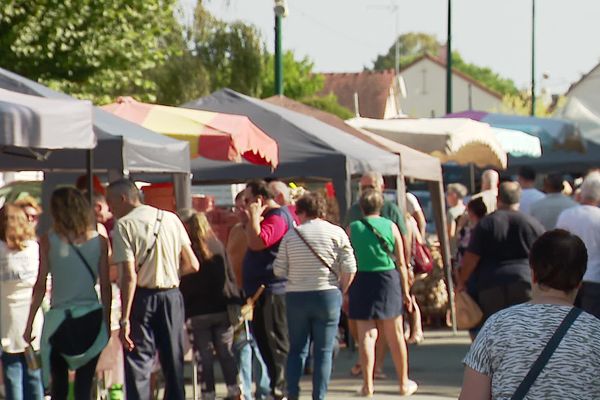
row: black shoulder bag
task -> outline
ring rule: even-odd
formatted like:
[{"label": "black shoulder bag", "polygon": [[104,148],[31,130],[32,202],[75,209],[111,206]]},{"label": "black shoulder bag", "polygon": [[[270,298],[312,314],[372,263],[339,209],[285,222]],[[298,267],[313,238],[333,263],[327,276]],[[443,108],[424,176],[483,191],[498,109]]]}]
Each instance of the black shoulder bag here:
[{"label": "black shoulder bag", "polygon": [[304,243],[316,258],[335,276],[337,280],[339,280],[339,276],[337,272],[329,265],[327,263],[314,249],[307,241],[297,228],[294,228],[294,230],[297,235]]},{"label": "black shoulder bag", "polygon": [[511,398],[511,400],[520,400],[524,399],[529,390],[549,360],[569,329],[582,311],[580,308],[573,307],[565,317],[552,336],[532,366],[523,380],[520,384]]}]

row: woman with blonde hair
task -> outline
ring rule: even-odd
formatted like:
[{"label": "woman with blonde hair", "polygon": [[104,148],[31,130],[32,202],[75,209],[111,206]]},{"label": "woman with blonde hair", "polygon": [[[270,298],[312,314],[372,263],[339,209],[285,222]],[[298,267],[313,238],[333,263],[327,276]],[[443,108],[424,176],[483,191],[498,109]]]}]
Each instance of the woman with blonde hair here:
[{"label": "woman with blonde hair", "polygon": [[[108,249],[107,240],[94,230],[91,207],[81,192],[71,187],[64,187],[54,191],[51,197],[50,209],[53,220],[53,228],[40,238],[40,263],[38,277],[34,287],[29,316],[23,337],[26,342],[31,342],[36,335],[32,331],[34,317],[38,311],[45,293],[48,272],[52,274],[51,309],[46,313],[41,339],[43,383],[47,386],[50,374],[52,379],[51,392],[52,399],[62,400],[68,397],[68,370],[75,370],[75,399],[90,399],[92,384],[99,355],[108,341],[110,321],[111,288],[109,278]],[[100,285],[101,303],[94,286],[99,279]]]},{"label": "woman with blonde hair", "polygon": [[[2,363],[5,380],[6,399],[26,399],[41,400],[43,396],[40,371],[28,369],[24,350],[30,345],[23,340],[22,335],[26,325],[26,319],[31,303],[33,289],[39,266],[39,247],[35,239],[35,233],[23,209],[13,204],[6,204],[0,211],[0,336],[2,344]],[[37,312],[34,321],[33,330],[36,337],[40,336],[43,318],[41,312]],[[39,338],[31,344],[35,351],[39,351]]]},{"label": "woman with blonde hair", "polygon": [[202,398],[208,400],[215,399],[214,354],[215,350],[219,360],[227,387],[227,399],[241,399],[241,391],[238,382],[238,369],[233,350],[234,330],[227,315],[227,306],[235,297],[239,298],[233,272],[225,255],[224,246],[215,235],[204,213],[197,213],[184,210],[179,213],[190,236],[193,251],[200,262],[200,268],[198,272],[182,277],[180,287],[184,300],[185,314],[194,350],[199,364]]}]

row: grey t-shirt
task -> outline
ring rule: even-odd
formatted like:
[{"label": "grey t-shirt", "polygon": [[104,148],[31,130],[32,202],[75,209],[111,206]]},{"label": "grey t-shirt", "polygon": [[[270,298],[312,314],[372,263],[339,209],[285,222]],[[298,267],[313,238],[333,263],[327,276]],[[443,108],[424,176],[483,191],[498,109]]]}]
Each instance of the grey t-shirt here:
[{"label": "grey t-shirt", "polygon": [[[489,318],[479,333],[464,360],[464,364],[478,372],[492,378],[492,399],[510,399],[548,341],[571,308],[570,306],[525,303],[502,310]],[[573,324],[527,394],[526,399],[600,399],[600,386],[597,381],[600,374],[600,320],[589,314],[583,312]]]}]

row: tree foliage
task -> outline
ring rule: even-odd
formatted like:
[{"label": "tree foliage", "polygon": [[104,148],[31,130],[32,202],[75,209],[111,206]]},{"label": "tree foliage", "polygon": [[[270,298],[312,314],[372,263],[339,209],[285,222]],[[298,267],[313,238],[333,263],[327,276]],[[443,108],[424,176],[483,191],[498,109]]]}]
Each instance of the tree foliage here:
[{"label": "tree foliage", "polygon": [[118,0],[10,0],[3,4],[0,14],[0,62],[3,67],[32,79],[40,81],[54,88],[82,98],[87,98],[99,103],[112,101],[114,96],[122,94],[134,95],[143,100],[154,100],[157,85],[146,76],[146,72],[158,66],[176,50],[161,43],[164,36],[180,29],[172,13],[177,0],[130,0],[126,2]]},{"label": "tree foliage", "polygon": [[342,119],[346,120],[354,117],[354,113],[350,110],[340,105],[337,98],[334,93],[330,93],[325,96],[312,96],[300,99],[299,101],[304,104],[321,110],[336,115]]},{"label": "tree foliage", "polygon": [[[453,67],[479,82],[483,85],[503,95],[517,95],[518,91],[514,83],[511,79],[504,78],[487,67],[483,67],[464,61],[460,54],[454,50],[452,55]],[[434,35],[423,33],[407,33],[399,36],[398,39],[400,45],[399,50],[399,68],[402,69],[418,58],[426,54],[434,56],[438,55],[442,45]],[[385,55],[379,55],[373,65],[373,70],[382,70],[394,68],[395,58],[395,42]]]},{"label": "tree foliage", "polygon": [[[299,99],[313,96],[323,88],[324,78],[321,74],[313,74],[314,63],[306,57],[297,60],[293,52],[289,50],[283,53],[282,61],[284,73],[283,76],[283,88],[285,96],[294,99]],[[266,53],[264,59],[264,72],[262,78],[262,97],[269,97],[275,94],[274,87],[274,55]]]}]

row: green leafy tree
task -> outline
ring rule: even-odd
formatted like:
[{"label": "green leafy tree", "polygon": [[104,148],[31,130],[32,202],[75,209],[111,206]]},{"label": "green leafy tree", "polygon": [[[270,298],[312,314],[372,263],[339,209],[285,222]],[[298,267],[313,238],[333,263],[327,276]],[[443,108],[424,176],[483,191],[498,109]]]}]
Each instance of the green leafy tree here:
[{"label": "green leafy tree", "polygon": [[143,100],[154,101],[157,84],[147,77],[147,71],[155,68],[176,51],[161,41],[164,36],[181,29],[173,14],[175,0],[130,0],[126,2],[118,0],[9,0],[3,3],[0,15],[0,64],[5,68],[81,98],[87,98],[99,103],[111,102],[117,95],[126,94],[133,95]]},{"label": "green leafy tree", "polygon": [[[317,74],[313,73],[314,64],[307,56],[297,61],[292,50],[284,52],[282,61],[283,65],[283,87],[285,96],[294,99],[299,99],[313,96],[323,88],[324,78],[321,74]],[[264,59],[264,69],[262,77],[262,92],[261,96],[264,98],[274,95],[274,55],[266,53]]]},{"label": "green leafy tree", "polygon": [[[518,91],[513,81],[502,77],[487,67],[483,67],[464,61],[460,54],[455,51],[452,55],[453,67],[479,82],[483,85],[503,95],[517,95]],[[406,33],[398,37],[399,45],[399,64],[400,70],[418,58],[426,54],[437,56],[442,46],[434,35],[423,33]],[[378,56],[373,65],[373,70],[378,70],[393,69],[395,61],[395,42],[386,54]]]},{"label": "green leafy tree", "polygon": [[261,96],[261,78],[263,70],[263,46],[260,34],[255,26],[238,21],[229,24],[217,19],[206,10],[200,0],[196,6],[192,35],[191,33],[192,52],[200,61],[204,67],[209,77],[211,91],[227,87],[250,96]]},{"label": "green leafy tree", "polygon": [[304,104],[330,113],[336,115],[342,119],[346,120],[355,117],[354,113],[350,110],[340,105],[336,96],[332,93],[325,96],[313,96],[305,98],[300,99],[299,101]]}]

